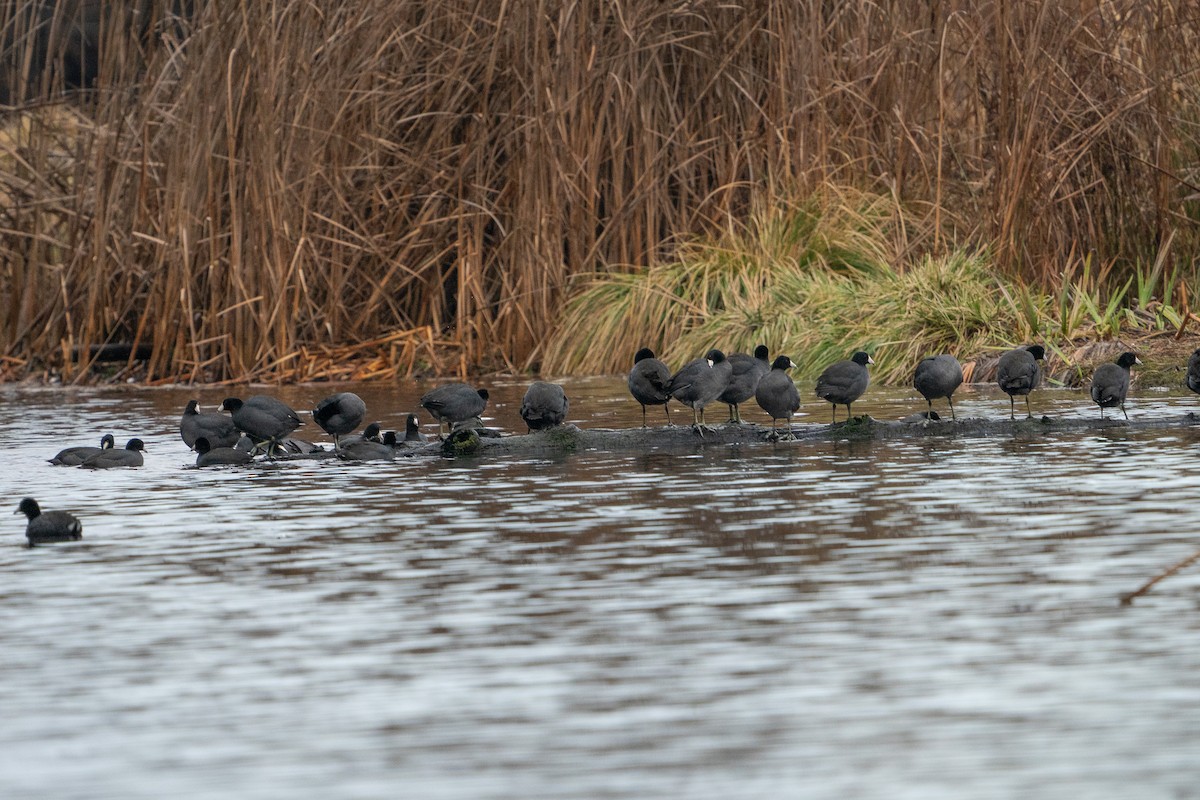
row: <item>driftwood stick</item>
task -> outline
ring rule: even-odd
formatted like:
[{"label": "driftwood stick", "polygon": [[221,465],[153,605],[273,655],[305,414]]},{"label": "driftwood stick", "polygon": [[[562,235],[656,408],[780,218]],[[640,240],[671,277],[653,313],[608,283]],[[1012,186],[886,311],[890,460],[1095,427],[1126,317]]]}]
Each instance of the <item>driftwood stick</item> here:
[{"label": "driftwood stick", "polygon": [[1200,549],[1184,559],[1176,563],[1149,580],[1136,590],[1121,597],[1121,606],[1131,605],[1134,599],[1144,594],[1153,586],[1160,581],[1172,575],[1200,559]]}]

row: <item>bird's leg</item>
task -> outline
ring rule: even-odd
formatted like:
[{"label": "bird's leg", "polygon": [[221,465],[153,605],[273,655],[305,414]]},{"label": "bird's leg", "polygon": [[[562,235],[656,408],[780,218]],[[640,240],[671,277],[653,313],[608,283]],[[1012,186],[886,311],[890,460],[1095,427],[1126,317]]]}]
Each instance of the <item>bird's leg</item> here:
[{"label": "bird's leg", "polygon": [[645,404],[641,404],[642,415],[643,417],[643,422],[642,427],[644,428],[648,427],[647,424],[646,408]]},{"label": "bird's leg", "polygon": [[1029,394],[1026,394],[1027,414],[1027,418],[1032,419],[1032,415],[1029,398]]},{"label": "bird's leg", "polygon": [[832,403],[831,421],[831,425],[836,423],[836,403]]},{"label": "bird's leg", "polygon": [[952,416],[952,420],[956,420],[956,417],[952,401],[952,397],[947,397],[950,408]]},{"label": "bird's leg", "polygon": [[668,402],[664,404],[664,409],[666,414],[668,426],[674,427],[670,417],[669,406],[669,399]]},{"label": "bird's leg", "polygon": [[1128,420],[1128,418],[1125,407],[1124,402],[1122,402],[1120,407],[1121,407],[1122,412],[1126,421]]},{"label": "bird's leg", "polygon": [[795,439],[795,437],[791,429],[791,415],[789,415],[785,420],[785,431],[779,438],[780,440],[787,441],[791,441]]},{"label": "bird's leg", "polygon": [[736,423],[739,421],[737,417],[737,405],[732,403],[728,404],[729,409],[729,418],[728,423]]},{"label": "bird's leg", "polygon": [[[1010,394],[1010,419],[1015,421],[1015,400],[1014,396]],[[1028,404],[1028,396],[1026,396],[1027,402]]]}]

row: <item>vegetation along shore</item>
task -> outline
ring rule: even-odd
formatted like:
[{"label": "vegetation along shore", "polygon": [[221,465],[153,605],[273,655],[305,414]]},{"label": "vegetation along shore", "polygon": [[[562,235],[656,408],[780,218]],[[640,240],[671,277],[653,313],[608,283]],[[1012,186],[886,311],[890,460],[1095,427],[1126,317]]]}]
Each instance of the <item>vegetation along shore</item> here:
[{"label": "vegetation along shore", "polygon": [[1124,349],[1142,357],[1141,381],[1177,382],[1200,327],[1190,307],[1200,288],[1200,73],[1195,67],[1200,20],[1182,0],[915,4],[896,0],[821,5],[768,0],[666,4],[653,0],[593,0],[565,5],[373,0],[327,8],[294,0],[233,3],[52,3],[58,27],[45,26],[15,3],[0,7],[0,372],[2,380],[205,382],[388,379],[409,375],[625,373],[642,345],[677,367],[711,349],[747,352],[762,341],[795,360],[795,377],[814,379],[824,364],[860,348],[873,354],[875,381],[902,382],[922,355],[953,352],[970,380],[989,380],[999,353],[1025,342],[1044,343],[1048,377],[1073,386]]}]

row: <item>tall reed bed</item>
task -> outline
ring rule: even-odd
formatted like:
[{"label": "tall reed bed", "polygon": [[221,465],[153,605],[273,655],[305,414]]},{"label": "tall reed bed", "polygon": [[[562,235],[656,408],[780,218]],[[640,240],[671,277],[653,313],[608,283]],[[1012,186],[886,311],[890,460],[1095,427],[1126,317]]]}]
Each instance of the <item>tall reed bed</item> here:
[{"label": "tall reed bed", "polygon": [[[1136,262],[1190,267],[1198,249],[1197,15],[1184,0],[1010,0],[1006,2],[855,0],[835,4],[781,0],[708,1],[374,0],[335,4],[274,0],[195,3],[191,15],[172,19],[173,2],[106,4],[141,17],[107,17],[99,80],[77,107],[32,102],[8,114],[0,143],[0,352],[11,374],[48,368],[85,376],[89,346],[114,341],[151,344],[150,380],[295,379],[332,376],[331,353],[351,362],[365,354],[373,375],[540,367],[574,278],[670,263],[698,236],[717,238],[744,225],[754,200],[782,187],[801,193],[832,184],[858,186],[929,210],[929,227],[913,238],[899,221],[880,244],[897,276],[914,255],[985,243],[1003,272],[1036,285],[1053,286],[1064,268],[1089,256],[1120,280]],[[0,57],[0,66],[29,63],[19,37]],[[0,29],[11,25],[13,3],[0,7]],[[647,317],[643,340],[666,323]],[[601,363],[585,359],[572,368],[592,372]],[[692,297],[692,314],[709,307]]]}]

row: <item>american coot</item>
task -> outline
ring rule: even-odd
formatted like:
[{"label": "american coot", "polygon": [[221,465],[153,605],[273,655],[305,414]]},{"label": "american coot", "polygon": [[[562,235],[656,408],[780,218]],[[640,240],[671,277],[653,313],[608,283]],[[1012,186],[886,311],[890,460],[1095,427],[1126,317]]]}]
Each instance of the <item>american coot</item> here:
[{"label": "american coot", "polygon": [[728,386],[732,371],[731,366],[722,351],[712,348],[704,358],[696,359],[688,363],[671,377],[668,387],[669,394],[678,401],[692,408],[694,417],[693,430],[702,435],[704,430],[710,430],[704,422],[704,409],[707,404],[718,399]]},{"label": "american coot", "polygon": [[569,402],[561,385],[536,380],[529,387],[524,395],[520,409],[520,415],[527,425],[530,431],[547,429],[562,424],[569,409]]},{"label": "american coot", "polygon": [[954,356],[947,353],[923,359],[918,365],[914,377],[914,386],[925,398],[929,406],[928,412],[932,412],[932,400],[943,397],[947,399],[952,415],[952,419],[956,419],[952,399],[953,392],[963,383],[963,372],[960,364]]},{"label": "american coot", "polygon": [[1029,396],[1032,390],[1038,387],[1041,377],[1041,372],[1038,362],[1045,359],[1045,349],[1040,345],[1027,345],[1004,353],[999,360],[997,370],[997,385],[1010,396],[1010,418],[1015,419],[1015,395],[1024,395],[1027,407],[1027,416],[1032,417],[1029,400]]},{"label": "american coot", "polygon": [[631,394],[641,405],[643,416],[643,427],[647,427],[646,418],[646,406],[662,405],[666,412],[668,425],[672,425],[669,410],[670,395],[668,388],[671,378],[670,370],[663,362],[656,358],[653,351],[648,348],[641,348],[635,355],[635,363],[628,376],[628,388]]},{"label": "american coot", "polygon": [[124,449],[109,449],[90,456],[81,463],[81,468],[92,469],[101,469],[125,467],[141,467],[144,462],[143,456],[144,444],[140,438],[134,438],[128,441]]},{"label": "american coot", "polygon": [[1125,404],[1130,382],[1130,369],[1133,365],[1142,363],[1133,352],[1123,352],[1114,363],[1103,364],[1094,371],[1091,384],[1091,397],[1099,405],[1102,420],[1104,416],[1104,409],[1108,407],[1120,407],[1126,420]]},{"label": "american coot", "polygon": [[1200,393],[1200,349],[1196,349],[1192,354],[1188,362],[1186,382],[1188,388],[1193,392]]},{"label": "american coot", "polygon": [[366,412],[365,402],[357,395],[349,391],[335,394],[320,401],[312,411],[314,421],[327,433],[333,436],[336,446],[340,436],[351,433],[364,419]]},{"label": "american coot", "polygon": [[252,462],[250,453],[231,447],[212,447],[206,437],[200,436],[195,442],[195,449],[198,454],[196,461],[196,467],[204,467],[226,465],[240,465]]},{"label": "american coot", "polygon": [[251,437],[259,447],[265,444],[268,457],[272,457],[280,441],[302,424],[298,415],[288,406],[275,398],[263,395],[255,395],[244,401],[237,398],[225,398],[218,410],[231,412],[233,422],[239,430]]},{"label": "american coot", "polygon": [[[759,406],[772,417],[771,439],[779,438],[787,440],[794,439],[791,429],[791,417],[800,408],[801,402],[799,391],[787,371],[796,365],[786,356],[780,355],[772,362],[770,371],[759,380],[755,392],[755,398]],[[776,422],[781,419],[787,420],[787,431],[780,437],[776,431]]]},{"label": "american coot", "polygon": [[358,441],[363,440],[377,442],[381,442],[381,423],[376,421],[367,425],[360,434],[342,436],[337,443],[343,445],[351,441]]},{"label": "american coot", "polygon": [[439,435],[444,422],[449,430],[456,423],[463,422],[481,415],[486,406],[489,395],[486,389],[477,389],[459,382],[438,387],[423,395],[419,404],[428,411],[439,424]]},{"label": "american coot", "polygon": [[81,446],[63,449],[48,462],[55,465],[79,466],[86,458],[114,447],[116,442],[111,434],[104,434],[101,440],[100,447]]},{"label": "american coot", "polygon": [[194,449],[198,438],[205,437],[212,448],[233,447],[241,436],[231,417],[218,413],[200,413],[198,401],[193,399],[188,402],[180,421],[180,434],[183,441],[190,449]]},{"label": "american coot", "polygon": [[836,405],[846,405],[849,419],[852,403],[864,393],[869,384],[869,374],[866,366],[874,363],[873,359],[864,351],[857,351],[850,359],[839,361],[829,366],[819,377],[816,384],[816,395],[833,404],[833,421],[836,422]]},{"label": "american coot", "polygon": [[760,345],[755,348],[753,356],[742,353],[734,353],[727,357],[731,367],[731,376],[729,384],[719,397],[720,401],[729,405],[731,423],[741,423],[739,404],[754,398],[759,380],[772,369],[768,348],[764,345]]},{"label": "american coot", "polygon": [[404,441],[409,444],[422,443],[426,441],[425,436],[420,432],[418,419],[416,414],[412,413],[408,413],[406,417],[405,437]]},{"label": "american coot", "polygon": [[337,448],[337,456],[344,460],[362,461],[379,460],[390,460],[394,458],[397,439],[395,432],[389,431],[384,434],[381,442],[362,440],[347,441]]},{"label": "american coot", "polygon": [[80,540],[82,536],[82,526],[79,520],[68,512],[56,510],[42,512],[37,502],[32,498],[23,498],[14,514],[24,513],[28,519],[26,530],[26,536],[30,547],[40,544]]}]

